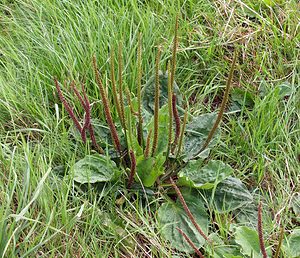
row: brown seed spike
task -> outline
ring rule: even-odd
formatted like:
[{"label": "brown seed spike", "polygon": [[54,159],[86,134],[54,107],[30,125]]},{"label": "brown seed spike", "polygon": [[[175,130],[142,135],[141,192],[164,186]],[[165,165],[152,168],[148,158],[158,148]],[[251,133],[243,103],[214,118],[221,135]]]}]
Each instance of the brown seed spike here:
[{"label": "brown seed spike", "polygon": [[177,94],[173,93],[172,98],[172,109],[173,115],[175,122],[175,136],[172,148],[172,153],[173,153],[176,147],[178,140],[178,139],[180,136],[181,121],[178,113],[176,99],[176,95]]},{"label": "brown seed spike", "polygon": [[115,70],[114,61],[114,51],[113,47],[111,51],[110,62],[110,68],[111,80],[112,86],[113,100],[117,110],[118,115],[120,120],[122,120],[121,113],[120,105],[117,92],[115,77],[115,73],[114,68]]},{"label": "brown seed spike", "polygon": [[142,71],[142,51],[141,34],[139,34],[138,41],[137,61],[138,68],[137,85],[137,91],[138,111],[138,119],[137,136],[138,142],[140,146],[143,146],[144,145],[143,134],[143,122],[141,104],[141,91]]},{"label": "brown seed spike", "polygon": [[85,116],[85,122],[83,126],[82,127],[81,132],[80,130],[81,137],[84,143],[86,142],[86,129],[88,128],[88,124],[90,120],[90,108],[89,103],[86,102],[87,98],[85,99],[83,99],[78,90],[75,84],[75,83],[74,79],[71,83],[70,88],[72,89],[79,100],[82,106],[86,113]]},{"label": "brown seed spike", "polygon": [[178,158],[180,154],[182,146],[184,134],[185,133],[185,129],[187,121],[188,115],[188,109],[186,108],[183,120],[183,123],[179,139],[178,147],[177,151],[176,158]]},{"label": "brown seed spike", "polygon": [[172,93],[171,78],[170,63],[169,61],[167,65],[168,77],[168,106],[169,116],[168,133],[168,144],[167,153],[166,157],[169,157],[172,141],[172,127],[173,127],[172,123],[173,119],[172,102]]},{"label": "brown seed spike", "polygon": [[104,154],[104,150],[97,144],[95,136],[93,127],[91,123],[91,106],[85,90],[84,83],[81,84],[85,103],[84,108],[86,113],[85,116],[85,123],[82,129],[82,132],[84,129],[89,131],[92,143],[92,144],[97,151],[102,154]]},{"label": "brown seed spike", "polygon": [[233,77],[233,73],[235,68],[235,65],[237,57],[237,52],[235,52],[228,78],[227,80],[226,87],[221,105],[217,118],[203,146],[195,156],[195,157],[199,155],[200,153],[206,149],[213,137],[221,121],[228,101],[231,83]]},{"label": "brown seed spike", "polygon": [[70,88],[72,89],[79,100],[83,108],[85,107],[86,103],[85,101],[80,94],[77,88],[74,79],[71,83]]},{"label": "brown seed spike", "polygon": [[195,252],[200,258],[204,258],[203,254],[201,252],[195,245],[192,241],[181,229],[177,227],[176,229],[178,230],[180,234],[184,237],[188,244],[192,247]]},{"label": "brown seed spike", "polygon": [[186,213],[192,223],[195,227],[196,229],[203,238],[210,243],[211,243],[211,241],[202,230],[196,221],[190,210],[187,205],[182,194],[181,193],[179,189],[172,178],[170,178],[170,181],[174,189],[175,190],[178,197]]},{"label": "brown seed spike", "polygon": [[121,118],[121,123],[125,132],[126,132],[126,128],[125,113],[124,101],[123,92],[123,88],[122,71],[122,45],[120,40],[118,48],[118,65],[119,83],[119,95]]},{"label": "brown seed spike", "polygon": [[112,138],[117,152],[121,155],[122,152],[121,147],[120,141],[118,136],[117,131],[113,122],[111,115],[109,104],[104,87],[100,79],[100,78],[97,66],[96,58],[97,57],[93,56],[93,64],[94,72],[96,77],[96,81],[98,85],[100,92],[100,93],[104,108],[104,111],[108,125],[110,129]]}]

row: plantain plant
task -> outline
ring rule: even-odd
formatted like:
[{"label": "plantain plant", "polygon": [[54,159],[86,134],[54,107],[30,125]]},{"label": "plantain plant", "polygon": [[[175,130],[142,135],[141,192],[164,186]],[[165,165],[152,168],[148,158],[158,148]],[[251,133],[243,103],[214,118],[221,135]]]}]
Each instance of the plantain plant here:
[{"label": "plantain plant", "polygon": [[[221,240],[209,234],[210,217],[207,211],[212,209],[220,214],[230,212],[237,213],[241,212],[241,208],[253,203],[253,197],[242,182],[233,176],[233,169],[222,161],[209,159],[210,149],[216,145],[219,133],[219,125],[222,119],[228,101],[231,83],[237,58],[235,53],[230,69],[222,102],[218,112],[207,113],[196,116],[191,114],[175,80],[176,60],[178,41],[178,17],[175,23],[175,32],[171,59],[168,63],[166,73],[160,70],[161,48],[157,49],[155,65],[155,73],[142,88],[142,40],[139,34],[137,46],[137,88],[135,92],[130,91],[122,77],[122,67],[121,42],[118,48],[118,73],[115,72],[114,58],[115,54],[112,48],[110,55],[110,78],[112,93],[108,92],[106,86],[98,68],[96,57],[92,58],[92,63],[96,84],[98,85],[106,122],[97,125],[91,117],[91,106],[83,82],[81,88],[82,96],[76,87],[75,82],[71,82],[71,88],[85,112],[83,123],[77,116],[63,94],[61,86],[57,79],[54,79],[59,98],[74,123],[83,143],[87,144],[89,135],[92,146],[96,153],[88,155],[74,164],[74,180],[80,184],[117,181],[123,178],[127,178],[123,185],[132,192],[137,191],[140,184],[147,188],[159,189],[164,196],[166,201],[160,206],[157,214],[162,236],[171,243],[174,248],[187,253],[195,252],[200,256],[200,248],[206,243],[211,246],[220,246],[224,245]],[[219,257],[215,248],[210,250],[212,257]],[[239,250],[219,249],[220,252],[237,252]],[[176,203],[169,196],[178,195]],[[238,233],[246,229],[237,229]]]}]

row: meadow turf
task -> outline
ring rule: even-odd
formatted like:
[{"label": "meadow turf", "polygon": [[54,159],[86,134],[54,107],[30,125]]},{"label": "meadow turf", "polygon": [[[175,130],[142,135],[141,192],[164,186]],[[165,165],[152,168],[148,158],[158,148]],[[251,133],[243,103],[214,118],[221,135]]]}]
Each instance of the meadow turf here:
[{"label": "meadow turf", "polygon": [[[228,163],[235,169],[235,173],[263,202],[264,212],[273,216],[263,216],[265,236],[276,245],[281,226],[287,233],[300,224],[299,218],[290,208],[290,203],[294,195],[300,192],[300,41],[300,1],[293,0],[283,1],[271,7],[254,0],[216,1],[202,0],[171,1],[105,0],[82,1],[54,0],[2,0],[0,4],[0,257],[131,257],[171,257],[177,253],[160,236],[154,211],[159,207],[161,195],[156,195],[146,203],[130,200],[116,191],[114,185],[80,187],[73,182],[73,176],[70,170],[76,161],[91,152],[90,147],[74,141],[70,134],[72,123],[57,97],[53,80],[54,75],[60,80],[88,80],[88,94],[93,104],[93,117],[103,119],[103,112],[98,89],[95,83],[91,62],[92,57],[95,53],[104,81],[108,82],[110,49],[117,48],[120,39],[123,43],[124,82],[132,91],[136,92],[137,62],[136,54],[138,33],[142,33],[143,57],[143,85],[154,73],[155,57],[157,46],[162,45],[161,70],[166,69],[166,61],[171,57],[175,17],[179,13],[179,44],[175,79],[185,97],[189,100],[190,111],[196,115],[218,108],[220,97],[225,85],[234,49],[238,51],[238,60],[233,80],[233,88],[238,88],[250,94],[250,103],[241,98],[240,112],[228,110],[221,125],[223,135],[210,156]],[[223,239],[230,239],[231,214],[222,214],[211,219]],[[177,257],[188,257],[180,252]]]}]

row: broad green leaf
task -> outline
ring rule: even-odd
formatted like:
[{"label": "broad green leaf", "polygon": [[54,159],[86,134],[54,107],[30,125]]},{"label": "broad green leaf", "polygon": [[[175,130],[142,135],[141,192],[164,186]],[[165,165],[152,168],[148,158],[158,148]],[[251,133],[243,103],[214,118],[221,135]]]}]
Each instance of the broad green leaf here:
[{"label": "broad green leaf", "polygon": [[[194,117],[192,121],[188,124],[187,124],[185,132],[184,153],[185,157],[184,160],[186,161],[191,159],[195,157],[195,156],[203,146],[209,134],[209,133],[213,126],[216,119],[217,115],[216,113],[207,113],[209,114],[204,114],[197,117]],[[207,148],[204,152],[200,153],[201,158],[205,158],[208,156],[209,152],[209,148]],[[209,146],[210,147],[211,147],[215,144],[215,140],[212,140]],[[216,134],[213,138],[214,139],[216,138]]]},{"label": "broad green leaf", "polygon": [[141,156],[143,154],[143,150],[141,146],[139,145],[138,140],[136,136],[137,135],[132,134],[130,138],[130,150],[131,148],[134,152],[136,157],[137,156]]},{"label": "broad green leaf", "polygon": [[87,183],[106,182],[114,180],[120,172],[117,167],[115,163],[107,157],[102,155],[88,155],[74,164],[74,181],[81,183]]},{"label": "broad green leaf", "polygon": [[220,213],[224,212],[228,212],[234,210],[243,206],[253,201],[253,198],[251,194],[247,189],[245,185],[238,179],[233,177],[229,177],[226,179],[218,184],[213,195],[213,201],[215,205],[215,206]]},{"label": "broad green leaf", "polygon": [[[205,239],[201,236],[192,223],[185,212],[185,211],[178,199],[176,202],[169,202],[162,204],[158,211],[158,218],[162,236],[168,241],[169,241],[172,247],[180,251],[191,253],[193,252],[193,250],[176,228],[180,228],[193,242],[198,249],[205,243]],[[202,230],[207,234],[208,230],[208,216],[203,204],[199,198],[189,195],[184,194],[185,200],[191,212],[194,216],[196,221]]]},{"label": "broad green leaf", "polygon": [[240,208],[235,210],[234,213],[235,218],[237,223],[238,223],[241,225],[250,226],[248,227],[256,228],[257,224],[257,218],[258,208],[257,210],[258,204],[254,201],[246,204]]},{"label": "broad green leaf", "polygon": [[[158,120],[159,124],[158,131],[158,142],[156,150],[154,156],[156,156],[162,153],[167,151],[168,143],[168,135],[167,130],[169,122],[169,119],[168,106],[166,105],[159,110],[159,115]],[[147,124],[148,131],[148,133],[151,128],[152,130],[152,136],[150,145],[151,147],[153,143],[154,123],[154,117],[152,117],[148,125]]]},{"label": "broad green leaf", "polygon": [[[155,76],[151,76],[143,89],[142,95],[142,99],[143,107],[149,112],[153,114],[154,112],[155,87]],[[159,71],[160,94],[159,102],[160,106],[161,107],[167,103],[168,101],[168,75],[167,73],[163,74],[163,72]],[[177,105],[181,107],[182,100],[182,96],[176,82],[174,82],[174,87],[173,91],[174,91],[177,97]]]},{"label": "broad green leaf", "polygon": [[260,248],[259,239],[257,231],[248,227],[244,226],[239,226],[241,227],[236,228],[235,236],[235,240],[241,247],[241,252],[245,255],[255,258],[262,258],[262,256]]},{"label": "broad green leaf", "polygon": [[[241,246],[241,253],[248,256],[255,258],[262,258],[262,256],[260,248],[258,234],[256,230],[245,226],[239,226],[241,227],[237,227],[234,236],[235,234],[235,242]],[[270,256],[271,258],[272,251],[265,242],[266,250],[269,258]]]},{"label": "broad green leaf", "polygon": [[203,166],[203,161],[200,159],[194,160],[188,162],[187,166],[182,169],[178,175],[178,180],[179,178],[178,184],[193,187],[193,188],[208,189],[213,188],[214,186],[222,181],[232,174],[233,170],[229,165],[225,164],[221,161],[211,160],[207,164]]},{"label": "broad green leaf", "polygon": [[284,242],[283,244],[283,248],[288,257],[294,258],[299,257],[300,257],[300,228],[295,228],[297,229],[294,229]]},{"label": "broad green leaf", "polygon": [[164,169],[163,165],[165,161],[165,156],[161,155],[159,155],[155,157],[150,157],[146,159],[145,160],[144,156],[140,156],[137,160],[137,162],[136,171],[142,182],[144,186],[149,187],[153,186],[153,185],[158,177],[164,173]]}]

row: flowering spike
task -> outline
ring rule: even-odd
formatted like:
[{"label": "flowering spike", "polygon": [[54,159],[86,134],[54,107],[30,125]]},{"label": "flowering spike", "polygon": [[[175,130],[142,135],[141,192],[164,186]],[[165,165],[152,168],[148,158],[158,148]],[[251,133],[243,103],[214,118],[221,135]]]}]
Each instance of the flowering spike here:
[{"label": "flowering spike", "polygon": [[121,146],[120,141],[118,136],[117,131],[113,122],[111,115],[109,104],[104,87],[100,79],[95,56],[93,56],[93,66],[96,78],[97,83],[100,91],[100,93],[104,107],[104,111],[108,125],[110,129],[112,138],[114,143],[114,145],[118,153],[121,155]]},{"label": "flowering spike", "polygon": [[183,123],[180,136],[179,139],[178,147],[177,151],[176,158],[178,158],[180,154],[183,140],[183,138],[185,131],[186,124],[187,122],[188,112],[187,108],[186,108],[183,120]]},{"label": "flowering spike", "polygon": [[177,94],[173,93],[172,98],[172,109],[173,115],[175,122],[175,136],[172,148],[172,152],[173,154],[176,147],[178,140],[178,139],[180,136],[180,131],[181,123],[177,108],[176,99],[176,95]]},{"label": "flowering spike", "polygon": [[147,136],[146,145],[145,149],[144,154],[145,159],[149,157],[150,148],[150,144],[152,133],[152,129],[150,129]]},{"label": "flowering spike", "polygon": [[150,142],[152,134],[152,129],[150,129],[147,136],[146,145],[144,153],[144,157],[147,158],[149,157],[150,146]]},{"label": "flowering spike", "polygon": [[117,110],[118,115],[120,120],[122,120],[121,113],[120,105],[119,101],[118,96],[116,85],[115,77],[115,73],[114,68],[115,70],[114,61],[114,51],[113,47],[111,51],[110,62],[110,66],[111,80],[112,86],[113,100]]},{"label": "flowering spike", "polygon": [[172,57],[172,61],[171,76],[170,75],[171,83],[171,88],[173,89],[175,73],[176,65],[176,59],[178,43],[178,21],[179,17],[177,14],[175,24],[175,31],[173,43]]},{"label": "flowering spike", "polygon": [[222,119],[225,109],[226,105],[228,101],[231,83],[233,76],[233,74],[237,57],[237,53],[235,51],[233,60],[229,74],[226,85],[226,87],[223,98],[217,118],[203,146],[195,156],[195,157],[199,155],[202,151],[204,151],[209,144],[213,137]]},{"label": "flowering spike", "polygon": [[165,156],[169,157],[170,150],[172,142],[172,123],[173,119],[172,102],[172,89],[171,76],[171,72],[170,63],[169,61],[167,65],[168,79],[168,102],[169,120],[168,137],[168,142],[167,155]]},{"label": "flowering spike", "polygon": [[157,56],[156,57],[155,76],[155,93],[154,120],[154,132],[152,150],[152,156],[154,155],[157,147],[158,141],[158,129],[159,123],[158,119],[159,113],[159,97],[160,93],[159,74],[159,70],[160,52],[160,48],[158,48]]},{"label": "flowering spike", "polygon": [[119,95],[121,118],[121,123],[125,132],[126,132],[126,128],[125,113],[123,93],[123,89],[122,74],[122,46],[121,42],[119,42],[118,53],[118,64],[119,82]]},{"label": "flowering spike", "polygon": [[210,243],[211,243],[211,241],[202,230],[196,221],[190,210],[187,205],[182,194],[181,193],[179,189],[172,178],[170,176],[170,181],[174,189],[175,190],[178,197],[186,213],[192,223],[203,238]]},{"label": "flowering spike", "polygon": [[86,100],[83,99],[78,90],[75,84],[75,83],[74,79],[71,83],[70,88],[72,89],[79,100],[83,108],[84,108],[86,104]]},{"label": "flowering spike", "polygon": [[141,90],[142,72],[142,49],[141,38],[141,34],[139,34],[138,41],[137,61],[138,68],[137,85],[137,92],[138,110],[138,117],[137,136],[138,142],[140,146],[143,146],[143,122],[141,106]]},{"label": "flowering spike", "polygon": [[91,139],[93,145],[99,153],[103,154],[104,152],[104,150],[97,144],[95,136],[93,127],[91,123],[91,106],[89,101],[85,90],[84,83],[81,83],[84,100],[85,106],[84,104],[85,114],[85,121],[82,131],[84,131],[84,129],[89,131]]},{"label": "flowering spike", "polygon": [[203,254],[201,252],[195,245],[191,239],[179,228],[177,227],[176,229],[178,230],[180,234],[184,237],[188,244],[192,247],[195,252],[200,258],[204,258]]},{"label": "flowering spike", "polygon": [[82,139],[85,144],[86,141],[86,130],[88,127],[88,123],[90,119],[90,108],[88,104],[87,106],[86,99],[84,100],[80,94],[77,88],[76,89],[75,81],[73,80],[70,85],[71,91],[72,89],[79,100],[86,113],[85,116],[85,122],[82,127],[80,132],[81,136]]},{"label": "flowering spike", "polygon": [[258,219],[257,226],[259,238],[260,249],[262,253],[263,257],[263,258],[267,258],[268,257],[266,251],[264,243],[263,234],[262,217],[262,202],[260,202],[258,208]]}]

